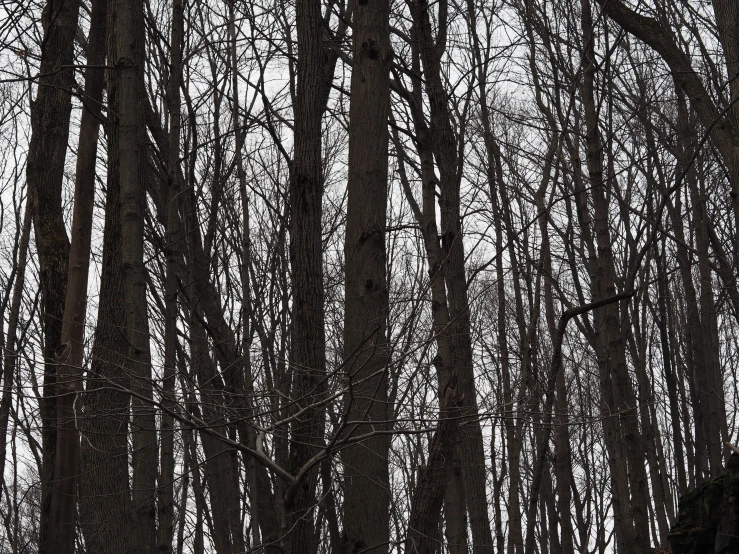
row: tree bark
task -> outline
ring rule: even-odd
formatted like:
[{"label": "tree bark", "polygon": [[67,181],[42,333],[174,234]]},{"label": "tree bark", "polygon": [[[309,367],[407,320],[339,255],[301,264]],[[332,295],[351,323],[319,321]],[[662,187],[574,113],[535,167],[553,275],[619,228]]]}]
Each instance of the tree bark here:
[{"label": "tree bark", "polygon": [[[168,180],[166,242],[164,369],[162,388],[162,402],[172,410],[175,405],[175,381],[177,360],[178,282],[179,241],[180,236],[179,195],[181,188],[179,167],[181,116],[180,88],[182,79],[182,47],[184,31],[184,6],[182,0],[174,0],[172,6],[172,22],[170,48],[170,72],[167,95],[170,128],[167,173]],[[160,472],[158,479],[158,525],[157,551],[167,553],[172,551],[174,531],[174,478],[175,464],[174,441],[175,430],[173,416],[163,411],[160,416],[161,450]]]},{"label": "tree bark", "polygon": [[115,28],[117,52],[114,62],[119,74],[119,86],[118,169],[120,177],[121,225],[121,248],[127,335],[129,343],[129,359],[126,366],[131,378],[131,390],[141,396],[132,400],[132,427],[133,499],[136,512],[137,531],[135,538],[139,553],[152,552],[156,549],[156,481],[158,464],[157,441],[153,401],[151,360],[144,260],[145,183],[147,166],[146,149],[144,69],[145,57],[144,3],[140,0],[115,0]]},{"label": "tree bark", "polygon": [[449,476],[448,461],[452,456],[456,439],[458,422],[455,413],[460,405],[457,396],[454,379],[445,388],[440,395],[441,410],[439,416],[439,422],[430,445],[426,467],[419,468],[419,477],[411,504],[411,510],[405,542],[405,552],[412,554],[437,554],[440,546],[435,538],[438,534],[439,517]]},{"label": "tree bark", "polygon": [[62,191],[71,109],[71,90],[74,79],[72,66],[74,55],[74,39],[77,28],[79,0],[50,0],[44,8],[42,19],[44,34],[41,49],[40,74],[36,98],[31,105],[31,137],[27,158],[26,175],[29,193],[29,200],[32,204],[36,246],[39,260],[39,274],[42,302],[44,345],[43,353],[44,363],[43,398],[41,402],[42,438],[41,499],[39,533],[39,553],[56,552],[56,536],[51,536],[51,502],[56,483],[54,472],[57,439],[56,404],[57,394],[55,353],[60,344],[68,273],[69,241],[64,223],[62,205]]},{"label": "tree bark", "polygon": [[460,177],[458,173],[458,145],[452,129],[447,94],[443,86],[441,70],[441,56],[445,49],[447,6],[446,0],[442,0],[439,5],[438,38],[433,39],[428,4],[425,0],[415,0],[412,4],[412,15],[416,29],[431,111],[431,144],[439,169],[442,257],[448,261],[444,273],[450,320],[452,359],[447,362],[458,372],[459,397],[463,404],[466,421],[459,427],[463,482],[473,542],[473,551],[477,554],[492,552],[493,544],[486,493],[486,467],[482,434],[479,423],[470,329],[470,318],[465,267],[465,258],[460,207]]},{"label": "tree bark", "polygon": [[[125,311],[120,309],[124,299],[121,247],[120,182],[118,158],[118,71],[108,70],[107,76],[108,119],[107,124],[108,148],[108,164],[100,291],[90,373],[87,380],[84,401],[85,417],[82,421],[81,471],[85,478],[80,480],[79,489],[80,526],[89,552],[109,552],[113,554],[133,554],[133,534],[137,530],[128,524],[134,509],[129,482],[128,441],[130,410],[130,395],[122,391],[130,385],[129,377],[124,368],[128,352]],[[115,57],[116,39],[113,25],[115,12],[113,8],[108,14],[108,58]]]},{"label": "tree bark", "polygon": [[68,278],[60,344],[55,354],[57,364],[57,438],[55,468],[55,480],[57,484],[51,499],[52,542],[60,554],[74,552],[78,477],[80,470],[80,438],[77,417],[77,404],[82,387],[88,276],[89,270],[95,185],[95,171],[104,81],[104,71],[101,66],[105,64],[107,33],[107,0],[97,0],[92,4],[91,23],[87,51],[87,68],[85,80],[85,106],[82,112],[76,166],[76,177]]},{"label": "tree bark", "polygon": [[[390,106],[389,71],[392,55],[389,25],[390,5],[388,0],[356,4],[354,9],[353,50],[349,136],[348,197],[345,246],[344,370],[348,377],[350,392],[347,401],[347,436],[389,430],[387,379],[390,360],[387,341],[387,323],[389,300],[385,246],[388,176],[388,117]],[[344,477],[344,518],[342,552],[387,552],[390,540],[389,527],[390,492],[388,460],[389,435],[384,434],[342,450]]]},{"label": "tree bark", "polygon": [[[291,341],[289,360],[293,375],[292,400],[309,409],[292,423],[288,470],[294,476],[317,452],[324,442],[324,407],[309,407],[324,398],[325,368],[324,292],[322,254],[322,207],[323,185],[321,125],[322,110],[320,105],[323,83],[323,26],[319,0],[296,0],[296,15],[298,59],[297,64],[297,92],[294,108],[294,151],[290,174],[289,194],[291,227],[289,247],[293,289],[290,337]],[[298,490],[292,506],[286,505],[292,530],[288,539],[287,552],[311,554],[317,550],[313,513],[318,472],[316,466],[309,473]]]},{"label": "tree bark", "polygon": [[[604,428],[616,427],[608,417],[619,413],[620,429],[606,429],[606,441],[611,443],[609,450],[609,467],[620,488],[618,498],[613,501],[617,527],[616,535],[620,550],[631,552],[648,552],[649,538],[647,509],[648,495],[644,455],[634,403],[634,397],[625,357],[625,346],[621,338],[621,324],[625,316],[616,303],[595,311],[594,324],[604,415]],[[605,190],[607,184],[604,178],[602,150],[594,92],[596,66],[594,40],[594,30],[589,0],[582,0],[582,25],[584,52],[582,91],[586,128],[587,165],[594,208],[594,227],[597,249],[596,270],[591,284],[593,300],[597,301],[614,295],[616,291],[616,280],[609,227],[609,216]],[[620,466],[621,448],[628,464],[628,487],[624,481],[624,468]],[[629,487],[632,500],[629,504]]]}]

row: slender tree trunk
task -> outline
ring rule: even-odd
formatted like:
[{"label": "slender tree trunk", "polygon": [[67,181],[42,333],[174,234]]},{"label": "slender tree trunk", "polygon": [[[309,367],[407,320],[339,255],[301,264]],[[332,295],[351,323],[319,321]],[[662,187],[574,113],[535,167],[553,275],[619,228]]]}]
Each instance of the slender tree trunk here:
[{"label": "slender tree trunk", "polygon": [[457,399],[457,392],[454,386],[456,378],[441,392],[440,402],[441,406],[438,425],[430,445],[426,468],[419,468],[420,474],[411,505],[411,510],[405,542],[405,552],[416,554],[437,554],[440,546],[435,538],[438,534],[439,518],[449,474],[448,461],[453,455],[458,424],[455,412],[460,405]]},{"label": "slender tree trunk", "polygon": [[[253,396],[253,382],[250,347],[253,338],[252,317],[252,297],[249,272],[251,267],[251,249],[249,199],[244,161],[244,132],[240,127],[240,104],[235,2],[229,2],[229,13],[230,64],[231,68],[233,100],[232,105],[232,124],[234,129],[236,169],[242,213],[241,270],[243,313],[242,317],[243,327],[242,363],[244,370],[238,373],[240,377],[234,385],[235,396],[244,397],[245,401],[235,401],[240,408],[246,408],[244,414],[248,417],[254,417],[254,411],[249,398]],[[264,483],[267,478],[266,469],[250,457],[245,462],[248,474],[248,491],[251,508],[252,541],[255,546],[263,543],[263,529],[269,529],[266,535],[270,536],[276,522],[273,507],[271,511],[264,504],[274,504],[274,496],[267,486],[260,491],[260,482]],[[253,449],[256,445],[256,433],[252,426],[241,425],[238,430],[242,438]],[[242,540],[238,547],[247,548]],[[272,552],[269,547],[266,552]]]},{"label": "slender tree trunk", "polygon": [[[175,380],[177,360],[178,282],[177,284],[179,225],[179,195],[181,188],[179,167],[181,116],[180,88],[182,79],[182,47],[184,31],[184,8],[182,0],[174,0],[172,6],[172,17],[169,85],[167,95],[170,128],[169,132],[166,249],[164,368],[162,391],[162,403],[170,409],[175,409]],[[174,528],[174,472],[175,468],[174,445],[175,431],[173,417],[164,411],[160,415],[161,455],[158,489],[158,524],[157,551],[165,553],[172,551]]]},{"label": "slender tree trunk", "polygon": [[57,438],[55,468],[54,474],[57,485],[52,496],[50,540],[60,554],[72,553],[75,547],[78,477],[80,470],[80,440],[77,416],[78,393],[82,390],[84,346],[87,299],[87,290],[91,245],[93,210],[95,190],[95,171],[104,81],[104,70],[100,66],[104,65],[106,57],[107,23],[107,0],[97,0],[93,3],[87,53],[88,66],[85,81],[85,107],[82,111],[76,169],[76,178],[68,279],[60,345],[56,351],[57,371]]},{"label": "slender tree trunk", "polygon": [[[289,361],[293,376],[292,399],[304,407],[309,407],[323,398],[325,385],[325,364],[324,295],[322,256],[322,206],[323,186],[321,124],[322,111],[320,104],[323,82],[323,26],[319,0],[297,0],[296,13],[298,58],[296,102],[294,106],[294,150],[289,189],[291,233],[289,250],[293,285]],[[312,554],[317,548],[313,516],[318,471],[315,467],[309,474],[292,502],[286,502],[292,530],[286,552]],[[288,470],[294,476],[324,443],[324,407],[310,408],[292,423]]]},{"label": "slender tree trunk", "polygon": [[[97,319],[94,335],[90,373],[87,380],[84,401],[85,417],[82,421],[81,472],[85,476],[79,483],[79,507],[81,528],[88,551],[116,554],[133,554],[133,535],[136,531],[135,526],[129,525],[133,510],[129,481],[128,442],[130,407],[130,395],[122,391],[129,387],[129,378],[124,368],[128,352],[125,311],[121,310],[124,299],[121,247],[120,178],[118,167],[118,71],[108,70],[107,77],[108,118],[107,124],[108,146],[108,164],[103,241],[103,249]],[[113,24],[115,12],[113,8],[108,15],[108,58],[115,56],[116,40]]]},{"label": "slender tree trunk", "polygon": [[470,518],[474,553],[479,554],[492,552],[493,544],[486,493],[486,467],[482,434],[479,423],[470,330],[470,317],[465,266],[465,258],[460,207],[460,178],[458,174],[457,143],[452,129],[447,95],[441,78],[441,56],[446,44],[447,4],[445,0],[439,4],[438,38],[433,40],[428,3],[424,0],[415,0],[412,5],[412,14],[419,41],[419,47],[431,109],[431,140],[440,175],[441,238],[443,258],[448,260],[444,273],[453,341],[451,365],[458,371],[460,399],[464,404],[466,422],[460,426],[460,444],[465,497]]},{"label": "slender tree trunk", "polygon": [[27,201],[25,206],[17,253],[17,260],[15,281],[13,287],[8,324],[8,330],[3,351],[2,398],[0,402],[0,476],[5,484],[4,471],[6,463],[8,426],[13,398],[13,391],[18,365],[18,339],[17,335],[21,303],[24,291],[25,275],[32,220],[31,204]]},{"label": "slender tree trunk", "polygon": [[710,470],[709,477],[720,475],[724,470],[723,457],[724,443],[729,440],[726,428],[727,423],[723,384],[723,377],[719,361],[718,326],[717,310],[714,298],[712,269],[708,251],[708,237],[706,221],[706,202],[696,175],[694,179],[688,179],[693,216],[692,221],[696,249],[698,253],[698,264],[701,287],[699,299],[700,309],[700,339],[704,347],[705,358],[704,373],[699,382],[706,384],[700,388],[703,394],[700,405],[707,407],[706,424],[708,450],[708,459]]},{"label": "slender tree trunk", "polygon": [[74,55],[74,39],[77,28],[79,0],[49,0],[44,9],[42,17],[44,32],[41,53],[40,75],[36,97],[31,106],[31,137],[27,158],[26,172],[30,202],[32,203],[36,247],[39,259],[39,274],[42,302],[44,345],[43,355],[44,361],[43,398],[41,402],[42,438],[41,498],[39,532],[39,552],[43,554],[57,551],[56,534],[51,538],[51,499],[57,482],[54,476],[57,439],[56,404],[57,397],[55,352],[60,345],[68,273],[69,241],[64,223],[62,205],[62,190],[71,111],[71,90],[74,79],[72,66]]},{"label": "slender tree trunk", "polygon": [[[669,532],[669,528],[665,506],[667,497],[663,485],[661,474],[654,427],[651,417],[650,407],[655,401],[652,394],[646,367],[647,359],[647,341],[642,332],[639,315],[635,310],[632,319],[633,334],[629,339],[633,358],[635,362],[636,379],[639,392],[638,404],[641,427],[645,443],[646,459],[649,472],[654,512],[651,518],[652,525],[656,519],[659,540],[655,540],[655,544],[667,544],[667,536]],[[642,304],[642,321],[646,321],[646,305]],[[646,275],[642,278],[642,282],[649,282],[649,274],[645,271]],[[648,271],[648,264],[644,269]]]},{"label": "slender tree trunk", "polygon": [[460,402],[457,395],[458,379],[456,368],[453,364],[451,328],[444,276],[446,266],[438,236],[436,201],[437,178],[434,172],[433,156],[429,132],[420,111],[420,88],[416,87],[414,91],[413,115],[416,126],[418,154],[421,162],[422,208],[418,205],[413,197],[403,161],[402,146],[395,133],[394,140],[397,150],[402,153],[398,157],[400,179],[422,234],[428,262],[432,305],[432,315],[437,351],[434,361],[439,383],[440,420],[433,437],[427,466],[422,471],[414,492],[406,548],[417,548],[419,552],[435,553],[439,550],[441,510],[443,504],[448,525],[453,529],[447,531],[448,538],[456,541],[455,549],[466,545],[466,531],[462,539],[462,522],[466,520],[459,471],[455,474],[454,463],[448,463],[455,458],[454,449],[457,439]]},{"label": "slender tree trunk", "polygon": [[156,483],[158,460],[155,412],[151,403],[153,399],[151,361],[144,260],[144,242],[146,151],[144,68],[145,54],[144,6],[142,0],[115,0],[115,27],[117,50],[115,62],[119,75],[119,134],[118,138],[121,210],[122,261],[127,332],[129,344],[129,361],[126,367],[130,372],[132,390],[144,399],[134,397],[132,401],[132,425],[133,499],[136,511],[137,531],[135,538],[139,552],[150,552],[156,549]]},{"label": "slender tree trunk", "polygon": [[657,324],[659,329],[661,349],[670,409],[670,418],[672,430],[673,447],[675,454],[675,464],[677,472],[677,491],[680,496],[687,492],[687,481],[685,473],[683,440],[680,423],[680,409],[678,398],[677,388],[670,349],[670,342],[668,332],[667,300],[669,296],[669,286],[664,268],[664,245],[663,251],[655,256],[657,269],[658,287],[659,294],[658,299],[658,315]]},{"label": "slender tree trunk", "polygon": [[[620,338],[622,321],[618,305],[612,304],[595,312],[596,346],[605,414],[604,429],[616,426],[606,420],[618,412],[621,429],[606,429],[606,441],[611,444],[609,451],[609,465],[614,479],[619,485],[618,499],[614,499],[614,511],[621,512],[616,516],[618,549],[628,552],[647,552],[649,545],[646,471],[644,467],[644,455],[633,401],[634,397],[626,364],[624,344]],[[602,151],[594,93],[595,65],[594,31],[589,0],[582,0],[582,22],[584,53],[584,62],[582,88],[586,127],[587,163],[595,214],[594,221],[597,249],[597,267],[592,285],[594,301],[615,295],[615,273],[609,228],[608,207],[604,190],[606,185],[603,174]],[[629,504],[629,489],[624,480],[624,467],[619,467],[624,461],[628,463],[627,477],[630,485],[632,498]],[[621,449],[626,460],[621,460]]]},{"label": "slender tree trunk", "polygon": [[[238,474],[229,448],[221,441],[207,433],[201,431],[200,436],[205,457],[204,470],[204,480],[208,487],[213,524],[212,538],[217,554],[227,554],[244,550],[239,543],[243,543],[240,519]],[[200,394],[200,401],[191,407],[196,416],[214,427],[221,427],[226,420],[223,392],[223,384],[216,372],[214,363],[208,350],[208,342],[205,330],[198,320],[203,314],[197,314],[199,308],[192,308],[191,323],[192,360]]]},{"label": "slender tree trunk", "polygon": [[[703,340],[698,297],[693,280],[692,266],[686,240],[682,216],[682,203],[679,193],[668,206],[674,233],[678,241],[676,256],[682,280],[687,316],[683,331],[685,335],[686,353],[686,362],[689,380],[689,389],[693,406],[695,425],[694,480],[699,483],[709,476],[709,460],[711,445],[708,428],[708,406],[706,396],[700,392],[707,389],[701,386],[707,373],[706,360],[706,345]],[[688,106],[684,94],[676,87],[678,103],[678,157],[676,170],[688,181],[695,181],[695,167],[690,161],[694,154],[694,147]]]}]

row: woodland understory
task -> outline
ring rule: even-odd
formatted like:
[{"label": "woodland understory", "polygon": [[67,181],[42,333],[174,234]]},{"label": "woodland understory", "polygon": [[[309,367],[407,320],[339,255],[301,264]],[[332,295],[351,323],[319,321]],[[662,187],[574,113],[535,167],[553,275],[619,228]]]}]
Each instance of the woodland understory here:
[{"label": "woodland understory", "polygon": [[682,497],[739,481],[739,467],[723,476],[739,432],[739,1],[723,0],[0,0],[0,554],[390,554],[584,554],[668,552]]}]

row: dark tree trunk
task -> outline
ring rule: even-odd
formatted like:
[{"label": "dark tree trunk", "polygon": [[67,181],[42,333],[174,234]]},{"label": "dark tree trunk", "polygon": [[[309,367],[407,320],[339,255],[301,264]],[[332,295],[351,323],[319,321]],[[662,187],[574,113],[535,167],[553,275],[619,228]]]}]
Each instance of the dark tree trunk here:
[{"label": "dark tree trunk", "polygon": [[458,377],[459,396],[466,420],[459,428],[459,441],[464,491],[472,533],[473,549],[476,554],[492,552],[493,544],[486,493],[486,467],[482,434],[479,423],[470,331],[470,317],[465,266],[465,258],[460,207],[460,177],[458,173],[458,145],[452,127],[448,98],[442,81],[441,56],[446,46],[447,4],[445,0],[439,4],[438,37],[433,39],[428,2],[417,0],[412,3],[412,15],[419,43],[419,48],[431,110],[431,133],[430,140],[439,169],[442,256],[446,266],[443,273],[447,292],[451,337],[451,359],[445,362],[454,368]]},{"label": "dark tree trunk", "polygon": [[118,104],[119,108],[118,129],[118,166],[111,169],[118,170],[120,177],[121,226],[121,248],[127,335],[129,344],[129,357],[126,367],[130,374],[132,393],[132,427],[133,499],[136,512],[137,531],[134,536],[138,552],[145,553],[156,549],[156,480],[158,464],[157,439],[153,401],[150,344],[144,261],[144,222],[146,210],[145,187],[147,172],[145,114],[146,99],[144,85],[145,44],[144,7],[143,0],[115,0],[115,27],[117,54],[114,58],[119,77]]},{"label": "dark tree trunk", "polygon": [[[600,376],[604,421],[612,477],[620,489],[617,503],[614,498],[614,510],[618,510],[616,538],[624,552],[647,553],[649,546],[648,517],[647,513],[648,487],[644,462],[644,450],[639,429],[634,395],[626,362],[625,345],[622,340],[621,325],[629,319],[619,308],[619,304],[612,304],[596,311],[594,315],[595,342]],[[590,0],[582,0],[582,25],[584,52],[582,91],[586,128],[587,167],[594,208],[594,227],[597,251],[596,265],[591,285],[594,302],[616,294],[616,278],[609,224],[609,215],[606,194],[607,183],[604,177],[602,143],[598,126],[598,116],[595,100],[595,39]],[[609,420],[614,413],[619,413],[620,430]],[[624,460],[628,465],[628,487],[624,480]],[[625,459],[621,461],[621,450]]]},{"label": "dark tree trunk", "polygon": [[[388,430],[387,376],[389,357],[387,340],[388,290],[385,246],[388,175],[388,156],[389,70],[392,54],[389,33],[389,0],[354,5],[353,54],[349,139],[348,198],[345,250],[345,291],[344,356],[350,389],[347,416],[350,423],[347,428],[347,437]],[[387,552],[389,545],[389,520],[390,494],[388,464],[389,435],[381,435],[345,449],[342,453],[344,468],[344,517],[343,552]]]},{"label": "dark tree trunk", "polygon": [[88,276],[89,270],[95,185],[95,172],[105,71],[100,66],[105,64],[107,31],[107,0],[97,0],[92,4],[91,23],[87,51],[87,68],[85,82],[85,107],[82,111],[76,169],[76,180],[69,267],[61,342],[56,354],[57,368],[57,420],[58,424],[55,471],[56,488],[51,501],[52,519],[54,525],[55,547],[60,554],[74,552],[78,477],[80,473],[80,438],[77,420],[76,404],[82,387]]},{"label": "dark tree trunk", "polygon": [[[320,103],[323,84],[323,26],[319,0],[298,0],[296,6],[298,60],[297,65],[297,92],[294,108],[294,152],[290,175],[289,195],[291,228],[289,246],[293,288],[289,362],[293,376],[292,399],[308,409],[292,423],[288,470],[294,476],[316,454],[324,439],[324,407],[312,406],[323,398],[325,386],[325,363],[324,294],[322,255],[322,204],[323,188],[321,124],[322,111]],[[316,503],[315,493],[318,473],[317,467],[310,471],[291,502],[286,502],[290,529],[287,552],[311,554],[317,549],[313,511]]]},{"label": "dark tree trunk", "polygon": [[[118,73],[111,69],[107,75],[108,118],[107,125],[108,147],[108,165],[100,292],[90,374],[87,380],[84,400],[85,412],[81,432],[86,437],[81,446],[81,470],[86,478],[80,480],[80,499],[79,506],[81,529],[89,552],[109,552],[113,554],[133,554],[133,534],[136,528],[128,522],[133,509],[129,482],[128,441],[130,409],[130,395],[124,392],[129,386],[129,377],[124,368],[128,353],[125,312],[120,309],[124,299],[121,247],[120,184],[118,168]],[[115,54],[116,38],[112,24],[115,11],[110,11],[108,19],[108,51],[111,56]]]},{"label": "dark tree trunk", "polygon": [[57,396],[55,351],[60,346],[68,270],[69,242],[64,223],[62,205],[62,189],[71,111],[71,89],[74,81],[72,65],[74,52],[73,44],[77,27],[79,0],[50,0],[45,6],[42,18],[44,33],[37,95],[31,106],[31,138],[28,151],[26,171],[30,202],[32,202],[35,239],[39,260],[39,276],[42,300],[42,320],[44,336],[44,364],[43,397],[40,408],[42,423],[42,440],[41,497],[39,539],[39,552],[44,553],[57,551],[57,533],[52,531],[51,512],[52,491],[56,488],[55,469],[55,456],[57,440],[56,403]]},{"label": "dark tree trunk", "polygon": [[[165,291],[164,368],[162,388],[162,401],[171,411],[175,406],[175,381],[177,360],[178,284],[179,239],[180,239],[179,195],[181,188],[179,165],[181,118],[180,88],[182,79],[182,49],[184,30],[184,6],[182,0],[174,0],[172,7],[171,51],[170,56],[171,72],[167,95],[168,109],[170,125],[167,170],[166,274]],[[158,527],[157,550],[162,553],[171,552],[174,532],[174,492],[175,462],[174,441],[175,431],[173,416],[162,410],[161,419],[161,451],[160,472],[158,478]]]}]

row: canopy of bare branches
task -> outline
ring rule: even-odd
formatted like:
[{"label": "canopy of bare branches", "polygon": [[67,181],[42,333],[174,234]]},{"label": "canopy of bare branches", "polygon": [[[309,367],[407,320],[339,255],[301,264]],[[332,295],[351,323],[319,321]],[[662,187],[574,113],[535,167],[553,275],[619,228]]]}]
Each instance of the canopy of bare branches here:
[{"label": "canopy of bare branches", "polygon": [[566,554],[739,551],[739,499],[731,492],[739,480],[739,181],[739,4],[734,0],[66,0],[3,0],[0,4],[0,534],[0,554],[395,554]]}]

